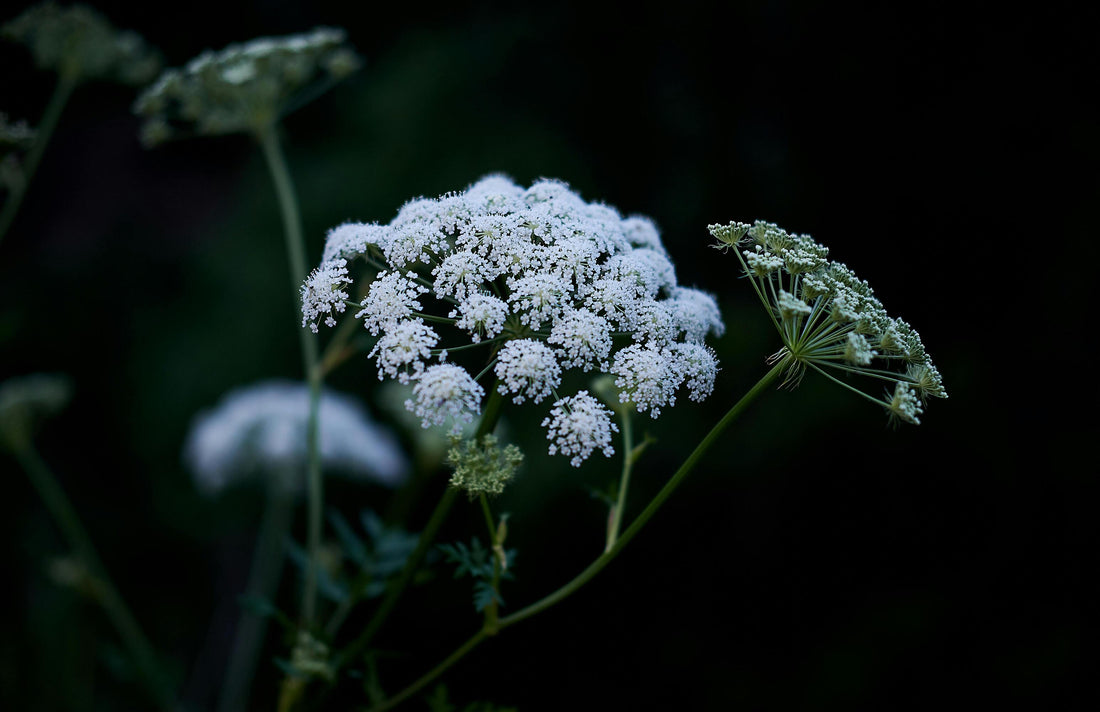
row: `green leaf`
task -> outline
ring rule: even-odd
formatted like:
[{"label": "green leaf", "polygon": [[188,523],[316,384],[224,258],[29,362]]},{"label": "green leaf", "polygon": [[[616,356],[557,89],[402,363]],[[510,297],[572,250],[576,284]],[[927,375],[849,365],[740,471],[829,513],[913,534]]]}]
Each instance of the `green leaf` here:
[{"label": "green leaf", "polygon": [[297,627],[291,619],[271,602],[263,597],[245,594],[238,597],[238,602],[241,607],[253,614],[262,618],[272,618],[283,627],[289,630],[293,630]]},{"label": "green leaf", "polygon": [[328,513],[328,519],[340,541],[341,545],[346,556],[361,568],[367,568],[369,564],[369,557],[364,543],[354,532],[344,517],[336,510],[330,509]]},{"label": "green leaf", "polygon": [[[317,566],[316,571],[318,591],[331,601],[339,603],[345,601],[349,595],[347,588],[342,584],[334,580],[323,567]],[[309,568],[308,555],[304,549],[291,539],[287,538],[286,543],[287,552],[291,560],[300,570],[303,576],[307,575]]]}]

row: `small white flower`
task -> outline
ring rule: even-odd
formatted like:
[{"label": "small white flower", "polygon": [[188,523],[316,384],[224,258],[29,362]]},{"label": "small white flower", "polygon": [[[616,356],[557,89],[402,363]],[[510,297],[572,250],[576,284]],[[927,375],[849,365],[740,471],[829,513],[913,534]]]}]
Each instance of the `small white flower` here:
[{"label": "small white flower", "polygon": [[677,329],[683,334],[686,341],[702,342],[709,333],[719,338],[725,333],[725,327],[717,303],[711,295],[694,288],[676,287],[671,292],[670,299],[666,301]]},{"label": "small white flower", "polygon": [[495,271],[485,259],[476,253],[464,252],[456,252],[446,257],[440,265],[431,271],[435,279],[435,294],[440,297],[452,297],[461,300],[471,293],[476,293],[477,288],[489,278],[496,277]]},{"label": "small white flower", "polygon": [[519,314],[521,323],[537,330],[543,322],[555,320],[561,313],[569,291],[569,285],[565,283],[557,276],[543,273],[537,273],[512,281],[509,285],[512,291],[509,300],[514,306],[514,311]]},{"label": "small white flower", "polygon": [[504,301],[490,295],[475,293],[468,296],[458,304],[457,309],[449,312],[448,317],[453,318],[459,317],[455,323],[455,327],[467,330],[471,335],[472,343],[478,343],[483,337],[492,339],[501,333],[508,313],[508,308]]},{"label": "small white flower", "polygon": [[484,395],[484,389],[460,366],[445,363],[428,367],[417,375],[413,391],[415,399],[406,401],[405,407],[419,417],[423,428],[445,425],[448,420],[452,421],[451,432],[455,434],[461,433],[464,425],[472,422],[474,414],[480,414],[480,402]]},{"label": "small white flower", "polygon": [[698,402],[703,400],[711,395],[718,368],[715,353],[710,347],[694,342],[672,344],[670,348],[676,362],[676,368],[689,392],[689,399]]},{"label": "small white flower", "polygon": [[326,326],[333,327],[336,323],[333,312],[343,313],[345,309],[345,301],[350,297],[343,285],[351,283],[344,258],[331,262],[324,263],[310,274],[303,285],[301,292],[303,316],[302,327],[308,326],[314,333],[318,333],[318,322],[323,315]]},{"label": "small white flower", "polygon": [[614,384],[620,389],[620,398],[622,402],[633,402],[639,412],[649,411],[651,418],[658,418],[662,407],[675,405],[675,393],[682,380],[670,353],[651,346],[633,345],[622,349],[615,354],[611,373],[617,376]]},{"label": "small white flower", "polygon": [[409,319],[391,325],[378,341],[368,356],[376,358],[379,380],[383,380],[385,376],[396,378],[404,384],[423,369],[423,361],[430,359],[431,349],[435,347],[439,339],[435,331],[425,325],[422,319]]},{"label": "small white flower", "polygon": [[415,281],[416,273],[411,271],[404,274],[384,271],[379,273],[361,304],[363,309],[354,315],[356,319],[364,319],[366,329],[373,335],[377,335],[380,330],[387,330],[398,322],[407,318],[414,312],[421,312],[424,308],[418,298],[430,290]]},{"label": "small white flower", "polygon": [[555,402],[549,416],[543,420],[542,426],[548,428],[547,439],[552,441],[547,451],[551,455],[560,454],[571,457],[570,464],[574,467],[579,467],[595,449],[601,449],[606,458],[615,454],[611,442],[611,433],[620,431],[611,420],[612,412],[584,389],[575,395],[561,399]]},{"label": "small white flower", "polygon": [[612,347],[611,326],[608,320],[583,307],[569,311],[555,324],[547,341],[558,346],[558,351],[563,357],[562,365],[567,369],[577,367],[586,372],[597,366],[601,369],[607,369],[607,359]]},{"label": "small white flower", "polygon": [[383,248],[388,234],[385,228],[377,224],[371,224],[348,222],[330,230],[327,235],[322,259],[324,263],[340,258],[352,259],[357,256],[367,253],[371,245],[381,252]]},{"label": "small white flower", "polygon": [[503,394],[514,394],[513,402],[519,404],[529,397],[537,404],[551,394],[561,381],[561,369],[557,362],[553,350],[540,341],[525,339],[508,341],[499,352],[495,372],[500,381],[499,391]]}]

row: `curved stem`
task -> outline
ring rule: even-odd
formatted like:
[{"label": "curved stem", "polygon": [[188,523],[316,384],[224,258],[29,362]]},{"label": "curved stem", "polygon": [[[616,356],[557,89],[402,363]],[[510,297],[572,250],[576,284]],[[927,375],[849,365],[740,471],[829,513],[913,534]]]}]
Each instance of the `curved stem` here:
[{"label": "curved stem", "polygon": [[[340,656],[337,662],[337,668],[364,651],[380,629],[399,599],[429,550],[441,525],[445,520],[459,493],[458,489],[448,486],[430,517],[418,540],[417,547],[409,557],[397,579],[389,587],[385,597],[361,634]],[[494,429],[499,419],[503,398],[494,384],[474,438],[479,440]]]},{"label": "curved stem", "polygon": [[537,602],[499,620],[499,628],[504,629],[538,613],[556,604],[576,591],[614,559],[619,553],[659,509],[721,434],[782,372],[785,366],[781,363],[774,366],[729,410],[696,447],[672,477],[610,548],[570,582]]},{"label": "curved stem", "polygon": [[610,548],[572,580],[547,596],[517,612],[497,620],[494,630],[484,627],[430,671],[402,691],[370,708],[368,712],[380,712],[389,709],[422,689],[477,646],[482,640],[557,604],[575,592],[613,560],[617,555],[659,509],[695,465],[728,426],[765,390],[777,379],[785,365],[781,363],[774,366],[732,407],[704,438],[667,483]]},{"label": "curved stem", "polygon": [[475,634],[435,667],[397,694],[369,708],[369,712],[383,712],[394,707],[418,692],[438,677],[456,662],[480,644],[490,634],[483,628]]},{"label": "curved stem", "polygon": [[49,468],[30,444],[15,450],[15,454],[74,552],[92,577],[95,597],[102,607],[128,650],[145,683],[148,692],[162,710],[173,711],[178,709],[172,685],[156,664],[156,653],[109,577],[88,535],[64,491]]},{"label": "curved stem", "polygon": [[[320,367],[316,335],[302,327],[299,331],[300,344],[310,395],[307,431],[308,476],[308,524],[307,545],[309,556],[302,602],[302,621],[306,628],[312,627],[316,615],[317,573],[321,536],[323,504],[323,486],[318,443],[318,420],[322,375]],[[290,175],[278,138],[275,124],[268,124],[256,133],[275,187],[283,221],[292,285],[296,295],[307,275],[306,253],[298,205]]]},{"label": "curved stem", "polygon": [[79,80],[78,72],[68,71],[59,74],[58,82],[40,122],[36,129],[35,139],[23,163],[23,179],[16,185],[12,187],[0,215],[0,242],[4,237],[14,220],[24,196],[65,106]]}]

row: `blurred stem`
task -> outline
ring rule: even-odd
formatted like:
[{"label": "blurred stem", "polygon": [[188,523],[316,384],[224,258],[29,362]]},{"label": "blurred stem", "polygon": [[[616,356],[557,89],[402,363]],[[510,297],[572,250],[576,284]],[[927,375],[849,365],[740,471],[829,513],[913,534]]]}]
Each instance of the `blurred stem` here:
[{"label": "blurred stem", "polygon": [[12,187],[0,215],[0,243],[2,241],[14,220],[24,196],[40,162],[44,152],[66,104],[79,80],[79,73],[75,71],[63,71],[59,75],[57,84],[36,131],[34,141],[23,163],[23,181]]},{"label": "blurred stem", "polygon": [[[321,536],[323,504],[323,486],[318,443],[318,418],[322,373],[320,368],[316,335],[304,327],[299,330],[301,350],[310,393],[309,414],[307,430],[308,476],[308,524],[307,545],[309,556],[302,602],[301,618],[303,626],[308,629],[313,627],[316,614],[317,574]],[[299,294],[300,286],[308,275],[301,219],[293,186],[278,138],[276,124],[271,123],[256,132],[276,190],[283,220],[294,294]]]},{"label": "blurred stem", "polygon": [[[268,601],[273,599],[282,572],[285,540],[289,532],[293,516],[293,499],[277,479],[269,484],[261,525],[254,552],[246,592],[247,596]],[[266,618],[249,610],[243,610],[238,626],[218,706],[219,712],[231,712],[248,709],[249,692],[262,648],[267,622]]]},{"label": "blurred stem", "polygon": [[536,602],[517,612],[496,621],[495,629],[491,630],[485,626],[434,668],[397,694],[369,708],[369,712],[379,712],[390,709],[422,689],[477,646],[483,640],[493,634],[533,616],[557,604],[579,589],[610,563],[667,500],[682,481],[730,424],[765,390],[770,386],[783,371],[782,365],[777,364],[762,377],[722,418],[710,431],[643,511],[620,536],[613,545],[576,577],[555,591]]},{"label": "blurred stem", "polygon": [[[344,651],[339,662],[341,665],[354,658],[366,649],[383,624],[422,562],[432,544],[439,529],[457,498],[459,490],[448,485],[419,538],[417,546],[406,562],[396,581],[389,586],[386,596],[360,636]],[[499,419],[504,398],[494,383],[474,437],[477,441],[493,431]]]},{"label": "blurred stem", "polygon": [[160,709],[169,711],[178,709],[172,685],[157,665],[155,652],[109,577],[88,535],[64,491],[49,468],[30,443],[13,450],[72,550],[91,576],[95,598],[103,608],[128,650],[143,678],[148,692]]},{"label": "blurred stem", "polygon": [[617,541],[622,522],[626,498],[633,465],[636,460],[636,454],[634,450],[631,412],[627,409],[623,409],[622,414],[623,463],[618,492],[617,500],[611,513],[610,520],[608,526],[605,553],[611,551]]}]

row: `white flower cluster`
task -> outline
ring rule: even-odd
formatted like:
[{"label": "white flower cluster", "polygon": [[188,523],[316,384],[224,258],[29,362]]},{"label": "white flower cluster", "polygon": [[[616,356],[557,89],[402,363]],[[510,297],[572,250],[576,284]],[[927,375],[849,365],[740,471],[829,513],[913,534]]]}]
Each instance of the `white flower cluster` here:
[{"label": "white flower cluster", "polygon": [[192,60],[183,69],[168,69],[136,101],[134,111],[147,119],[142,129],[143,141],[148,145],[157,144],[186,131],[204,135],[259,131],[270,124],[309,92],[310,87],[322,87],[333,81],[345,78],[359,68],[361,61],[347,43],[343,29],[319,28],[309,33],[275,38],[259,38],[243,44],[233,44],[218,52],[208,50]]},{"label": "white flower cluster", "polygon": [[[889,410],[891,417],[917,425],[927,397],[948,398],[939,373],[928,356],[918,333],[905,321],[890,317],[867,283],[854,275],[845,265],[828,259],[828,250],[807,235],[790,234],[773,224],[760,221],[753,224],[735,223],[708,226],[722,250],[733,249],[782,338],[785,347],[772,358],[789,364],[789,378],[796,383],[807,366]],[[879,399],[832,375],[837,371],[893,382],[894,388]]]},{"label": "white flower cluster", "polygon": [[53,2],[43,2],[28,9],[0,29],[3,36],[23,43],[30,49],[38,66],[78,79],[109,79],[132,85],[144,84],[152,79],[160,68],[160,58],[136,32],[117,30],[98,12],[85,5],[60,6]]},{"label": "white flower cluster", "polygon": [[[304,323],[314,328],[343,308],[350,272],[357,258],[377,272],[357,315],[371,333],[381,335],[372,352],[380,377],[416,382],[416,398],[407,404],[428,424],[466,423],[479,411],[483,390],[477,381],[492,370],[500,392],[516,402],[556,400],[548,425],[554,441],[550,451],[570,455],[577,466],[597,447],[609,455],[610,412],[577,395],[578,405],[556,393],[569,369],[614,373],[621,398],[654,417],[673,403],[682,386],[694,401],[709,396],[718,367],[714,352],[702,343],[708,335],[722,335],[724,328],[715,299],[700,290],[680,286],[653,222],[643,217],[624,218],[610,206],[586,202],[561,181],[541,180],[524,189],[503,176],[486,177],[463,192],[409,202],[388,225],[348,223],[329,232],[322,265],[308,278],[302,290]],[[477,377],[447,359],[482,345]]]},{"label": "white flower cluster", "polygon": [[[309,412],[309,390],[307,384],[287,381],[267,381],[229,392],[213,410],[201,413],[194,419],[184,450],[184,458],[192,470],[198,487],[208,494],[214,494],[237,482],[259,475],[272,479],[280,487],[295,493],[304,487],[307,462],[307,428]],[[351,397],[323,390],[318,417],[318,446],[322,465],[340,472],[356,475],[387,486],[395,486],[404,480],[408,467],[395,438],[390,432],[371,421],[363,408]]]}]

